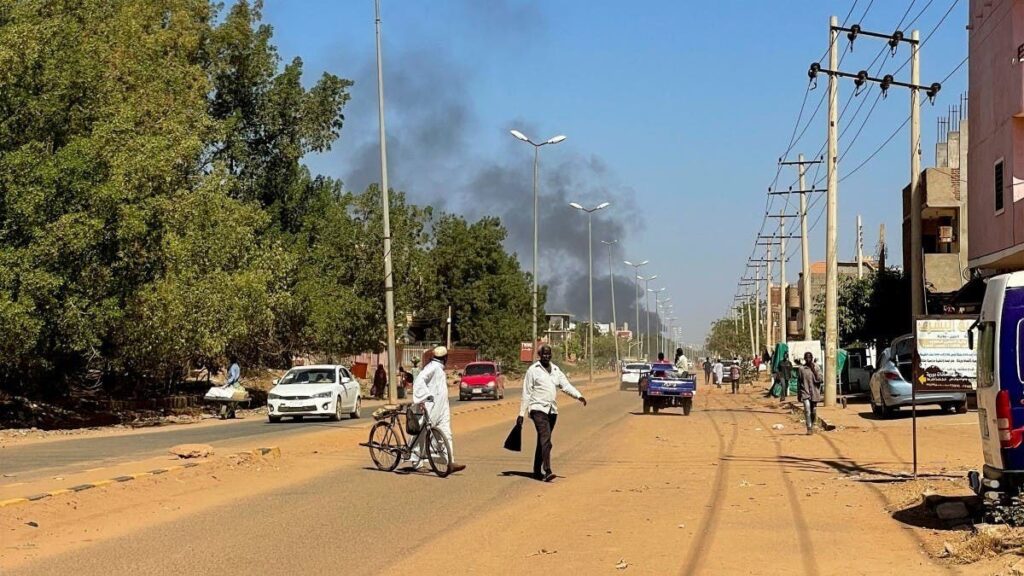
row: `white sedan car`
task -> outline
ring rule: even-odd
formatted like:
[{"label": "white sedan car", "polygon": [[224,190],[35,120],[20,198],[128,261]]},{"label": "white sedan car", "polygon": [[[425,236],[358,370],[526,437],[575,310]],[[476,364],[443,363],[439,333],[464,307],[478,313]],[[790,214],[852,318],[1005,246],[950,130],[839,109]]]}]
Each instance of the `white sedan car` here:
[{"label": "white sedan car", "polygon": [[360,385],[347,368],[339,365],[316,365],[296,367],[290,370],[280,379],[275,381],[275,385],[268,394],[268,418],[271,423],[279,422],[284,416],[289,416],[298,421],[305,416],[323,416],[337,422],[345,413],[351,418],[361,417]]},{"label": "white sedan car", "polygon": [[625,364],[622,369],[620,379],[620,390],[638,389],[641,374],[650,371],[650,364],[638,362],[631,362]]}]

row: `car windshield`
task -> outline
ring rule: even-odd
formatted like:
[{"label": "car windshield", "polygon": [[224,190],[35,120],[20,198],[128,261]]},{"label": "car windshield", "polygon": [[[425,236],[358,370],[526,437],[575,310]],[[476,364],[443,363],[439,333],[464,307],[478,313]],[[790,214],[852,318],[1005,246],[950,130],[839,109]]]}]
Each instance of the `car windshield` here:
[{"label": "car windshield", "polygon": [[485,375],[492,375],[496,373],[495,366],[486,364],[472,364],[467,366],[464,373],[466,376]]},{"label": "car windshield", "polygon": [[626,370],[635,371],[646,371],[649,367],[645,364],[626,364]]},{"label": "car windshield", "polygon": [[335,383],[335,370],[327,368],[325,369],[313,369],[302,369],[289,371],[280,381],[278,385],[301,384],[310,384],[331,383]]}]

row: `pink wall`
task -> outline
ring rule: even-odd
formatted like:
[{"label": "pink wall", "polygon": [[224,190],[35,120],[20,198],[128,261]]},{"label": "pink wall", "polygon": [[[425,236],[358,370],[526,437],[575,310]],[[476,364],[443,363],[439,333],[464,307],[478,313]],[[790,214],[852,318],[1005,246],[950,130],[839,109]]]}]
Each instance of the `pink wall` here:
[{"label": "pink wall", "polygon": [[[997,254],[1017,248],[1024,249],[1024,185],[1013,186],[1014,179],[1024,179],[1024,64],[1017,63],[1018,50],[1024,43],[1024,0],[971,0],[969,30],[969,123],[971,132],[969,146],[969,257],[972,267],[983,265]],[[1004,210],[1000,215],[995,212],[994,165],[999,158],[1004,158]]]}]

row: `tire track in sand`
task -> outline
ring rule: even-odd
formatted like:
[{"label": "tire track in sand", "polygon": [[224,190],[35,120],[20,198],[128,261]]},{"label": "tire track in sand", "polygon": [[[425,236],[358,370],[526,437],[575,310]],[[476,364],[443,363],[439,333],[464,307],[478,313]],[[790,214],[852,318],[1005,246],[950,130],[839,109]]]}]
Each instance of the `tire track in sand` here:
[{"label": "tire track in sand", "polygon": [[711,495],[708,509],[701,522],[695,538],[692,542],[688,551],[686,563],[680,573],[687,576],[697,574],[705,558],[705,554],[713,541],[716,529],[720,519],[721,506],[726,496],[729,467],[729,459],[737,440],[739,427],[735,415],[730,412],[726,412],[733,424],[731,436],[727,443],[720,427],[711,412],[707,410],[711,403],[711,395],[707,393],[702,412],[707,417],[715,431],[718,444],[718,454],[719,462],[711,488]]},{"label": "tire track in sand", "polygon": [[[793,519],[793,526],[796,532],[799,553],[805,574],[816,575],[820,573],[814,554],[814,547],[810,537],[810,530],[793,482],[784,469],[781,440],[756,412],[749,411],[750,415],[755,419],[763,430],[769,431],[770,436],[776,452],[776,461],[778,465],[779,473],[782,478]],[[737,408],[742,409],[747,408],[739,403],[738,399],[734,399],[733,405]]]}]

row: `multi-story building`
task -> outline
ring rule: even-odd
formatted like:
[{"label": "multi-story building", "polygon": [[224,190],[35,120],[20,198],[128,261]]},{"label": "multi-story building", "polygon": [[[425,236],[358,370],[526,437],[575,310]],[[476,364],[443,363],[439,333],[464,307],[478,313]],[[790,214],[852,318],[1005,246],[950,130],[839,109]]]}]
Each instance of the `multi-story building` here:
[{"label": "multi-story building", "polygon": [[968,221],[971,238],[968,251],[970,268],[980,275],[1024,269],[1024,0],[971,0],[969,18],[969,87],[968,116],[972,134],[969,147],[970,188]]},{"label": "multi-story building", "polygon": [[[921,203],[921,240],[923,283],[926,296],[926,313],[940,313],[968,280],[968,231],[969,195],[965,184],[968,180],[968,121],[963,119],[963,99],[961,105],[952,107],[947,118],[939,119],[939,136],[935,152],[935,166],[923,170],[918,181]],[[909,275],[911,269],[911,224],[910,185],[903,188],[903,266]],[[919,282],[911,282],[912,286],[923,285]]]}]

